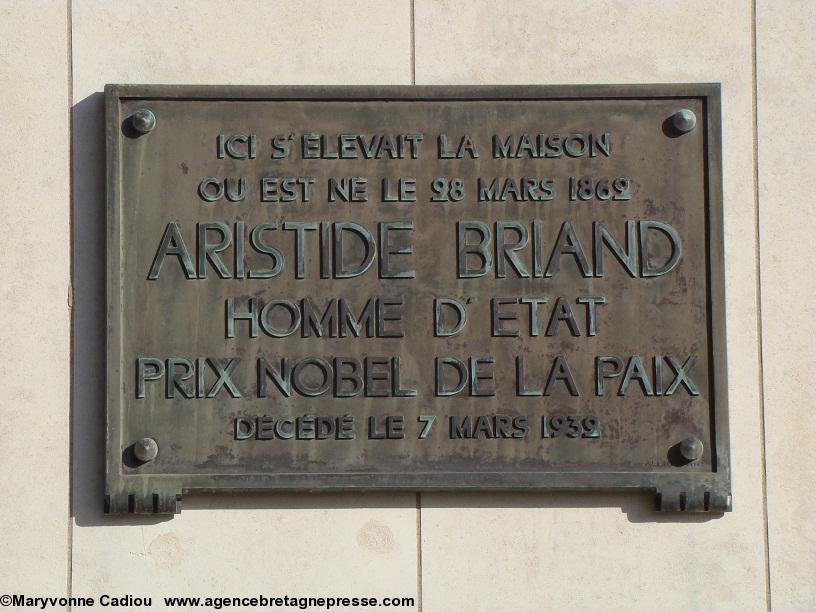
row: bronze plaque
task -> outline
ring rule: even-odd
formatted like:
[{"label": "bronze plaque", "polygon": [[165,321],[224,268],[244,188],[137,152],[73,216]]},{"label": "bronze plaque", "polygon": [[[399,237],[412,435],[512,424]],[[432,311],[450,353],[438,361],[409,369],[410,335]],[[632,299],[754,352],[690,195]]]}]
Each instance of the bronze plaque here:
[{"label": "bronze plaque", "polygon": [[106,88],[108,189],[107,513],[176,513],[185,491],[310,490],[640,490],[656,492],[659,510],[724,511],[730,508],[725,351],[719,84],[475,87],[222,87],[113,85]]}]

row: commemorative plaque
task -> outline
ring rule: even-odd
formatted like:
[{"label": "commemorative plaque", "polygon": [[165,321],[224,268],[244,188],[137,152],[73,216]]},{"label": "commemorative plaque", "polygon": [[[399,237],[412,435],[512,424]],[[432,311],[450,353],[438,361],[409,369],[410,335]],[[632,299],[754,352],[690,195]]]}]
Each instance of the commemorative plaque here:
[{"label": "commemorative plaque", "polygon": [[226,87],[113,85],[106,88],[108,191],[107,280],[108,302],[106,512],[178,513],[184,492],[275,490],[608,490],[653,492],[659,510],[723,512],[731,506],[727,418],[720,140],[720,86],[681,83],[676,85],[473,87]]}]

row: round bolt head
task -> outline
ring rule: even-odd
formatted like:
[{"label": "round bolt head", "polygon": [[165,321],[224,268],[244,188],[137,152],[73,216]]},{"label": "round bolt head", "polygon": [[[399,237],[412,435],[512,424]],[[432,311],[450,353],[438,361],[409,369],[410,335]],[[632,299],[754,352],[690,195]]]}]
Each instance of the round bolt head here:
[{"label": "round bolt head", "polygon": [[156,118],[153,112],[148,109],[138,109],[130,118],[133,128],[138,132],[142,134],[146,134],[154,129],[156,124]]},{"label": "round bolt head", "polygon": [[686,461],[691,462],[698,460],[702,456],[704,448],[702,441],[695,437],[688,437],[680,442],[679,449],[680,454]]},{"label": "round bolt head", "polygon": [[137,459],[142,462],[149,462],[156,458],[159,449],[155,440],[151,438],[143,438],[134,443],[134,453]]},{"label": "round bolt head", "polygon": [[681,109],[672,116],[672,123],[675,129],[680,133],[687,133],[694,129],[696,125],[696,116],[693,111],[686,109]]}]

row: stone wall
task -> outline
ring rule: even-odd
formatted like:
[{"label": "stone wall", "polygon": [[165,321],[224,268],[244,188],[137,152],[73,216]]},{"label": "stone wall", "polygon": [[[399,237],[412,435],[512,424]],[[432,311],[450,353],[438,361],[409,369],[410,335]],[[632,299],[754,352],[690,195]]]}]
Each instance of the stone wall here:
[{"label": "stone wall", "polygon": [[[814,172],[807,148],[812,141],[816,10],[807,0],[710,1],[606,0],[593,1],[381,0],[311,1],[7,0],[0,5],[0,133],[7,150],[0,160],[6,228],[2,252],[0,355],[3,365],[0,520],[4,553],[0,559],[0,592],[39,595],[153,594],[155,609],[162,609],[161,595],[332,594],[415,597],[423,610],[810,610],[816,605],[816,538],[810,504],[816,499],[811,374],[816,364],[816,278],[806,255],[816,234],[808,188]],[[304,84],[484,84],[631,83],[722,82],[729,387],[734,511],[722,517],[655,515],[651,496],[607,494],[365,494],[190,496],[173,520],[102,516],[104,436],[104,142],[102,90],[106,83]]]}]

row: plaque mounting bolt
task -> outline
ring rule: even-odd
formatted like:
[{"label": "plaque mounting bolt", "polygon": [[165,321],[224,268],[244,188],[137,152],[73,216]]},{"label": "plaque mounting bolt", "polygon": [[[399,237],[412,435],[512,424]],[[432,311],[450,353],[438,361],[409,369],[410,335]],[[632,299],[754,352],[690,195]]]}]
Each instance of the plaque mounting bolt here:
[{"label": "plaque mounting bolt", "polygon": [[672,117],[672,126],[680,133],[688,133],[694,129],[697,121],[694,112],[689,109],[680,109]]},{"label": "plaque mounting bolt", "polygon": [[137,110],[131,115],[130,119],[132,127],[140,134],[147,134],[155,128],[156,124],[156,118],[154,114],[151,110],[142,108]]},{"label": "plaque mounting bolt", "polygon": [[702,456],[704,448],[702,441],[694,436],[683,439],[679,444],[679,452],[683,459],[689,462],[697,461]]},{"label": "plaque mounting bolt", "polygon": [[155,440],[151,438],[147,437],[139,440],[135,443],[133,448],[134,454],[138,460],[144,463],[151,461],[156,458],[159,449]]}]

